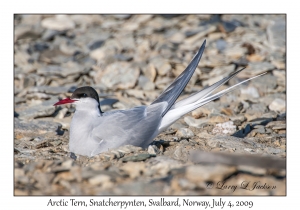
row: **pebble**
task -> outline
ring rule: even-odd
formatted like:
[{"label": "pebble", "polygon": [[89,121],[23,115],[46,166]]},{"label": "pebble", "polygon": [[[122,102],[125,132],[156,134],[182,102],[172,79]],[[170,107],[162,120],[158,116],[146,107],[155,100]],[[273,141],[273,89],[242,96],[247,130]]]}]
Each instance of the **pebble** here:
[{"label": "pebble", "polygon": [[43,19],[41,23],[42,26],[48,29],[53,30],[61,31],[73,29],[75,28],[75,23],[68,17],[70,16],[64,15],[56,15],[53,17],[51,17]]},{"label": "pebble", "polygon": [[137,68],[131,67],[128,63],[122,62],[118,62],[120,63],[114,63],[107,66],[106,70],[102,71],[104,72],[98,72],[101,74],[97,76],[96,75],[95,79],[97,83],[101,83],[105,85],[107,88],[118,89],[129,89],[133,87],[136,83],[138,79],[139,74],[139,70]]},{"label": "pebble", "polygon": [[286,128],[286,124],[282,124],[280,125],[276,125],[273,127],[271,128],[274,130],[285,130]]},{"label": "pebble", "polygon": [[160,153],[160,152],[159,148],[155,145],[149,145],[148,148],[148,150],[147,150],[149,154],[154,155],[156,155]]},{"label": "pebble", "polygon": [[194,136],[194,134],[190,129],[186,128],[179,128],[181,129],[177,130],[176,135],[181,139],[188,139]]},{"label": "pebble", "polygon": [[129,162],[125,164],[120,168],[123,170],[127,173],[129,174],[130,178],[134,179],[141,176],[144,172],[146,170],[145,163],[143,162]]},{"label": "pebble", "polygon": [[103,174],[101,174],[96,176],[95,176],[91,178],[88,180],[91,185],[98,185],[103,184],[110,181],[111,177],[107,175]]},{"label": "pebble", "polygon": [[190,181],[196,183],[207,181],[217,182],[224,179],[226,177],[227,177],[232,174],[236,171],[236,168],[234,167],[227,167],[220,165],[216,167],[212,166],[196,165],[192,166],[190,166],[186,168],[186,178]]},{"label": "pebble", "polygon": [[285,111],[286,107],[286,103],[285,100],[279,99],[281,98],[276,98],[274,101],[273,100],[269,106],[269,109],[273,111],[276,111],[281,112]]},{"label": "pebble", "polygon": [[216,124],[212,131],[213,134],[227,134],[231,135],[232,134],[236,131],[236,127],[232,121],[229,121],[227,122]]},{"label": "pebble", "polygon": [[271,70],[275,69],[275,66],[272,64],[268,62],[249,62],[249,67],[246,69],[248,69],[247,74],[249,74],[249,76],[255,76],[265,72]]},{"label": "pebble", "polygon": [[199,128],[208,122],[210,121],[207,119],[194,119],[193,117],[187,116],[185,118],[184,116],[184,121],[190,126]]},{"label": "pebble", "polygon": [[56,108],[52,105],[58,101],[53,99],[51,100],[45,101],[40,104],[33,106],[30,107],[20,112],[18,117],[21,119],[27,120],[31,120],[36,118],[39,117],[45,117],[50,116],[55,113]]},{"label": "pebble", "polygon": [[250,97],[255,98],[259,98],[259,94],[257,89],[254,87],[249,87],[247,88],[243,88],[239,89],[241,90],[241,96],[246,99],[248,99]]},{"label": "pebble", "polygon": [[134,161],[133,162],[143,161],[149,158],[154,157],[156,156],[153,154],[143,153],[145,154],[138,154],[126,157],[125,157],[121,160],[124,162]]}]

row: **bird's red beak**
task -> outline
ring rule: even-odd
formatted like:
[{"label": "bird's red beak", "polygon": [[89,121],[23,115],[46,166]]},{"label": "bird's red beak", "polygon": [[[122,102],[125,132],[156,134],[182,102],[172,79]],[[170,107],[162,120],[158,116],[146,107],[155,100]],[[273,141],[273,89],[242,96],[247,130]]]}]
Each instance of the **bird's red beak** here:
[{"label": "bird's red beak", "polygon": [[67,99],[63,99],[53,105],[54,106],[65,104],[72,103],[78,100],[69,99],[71,98],[65,98]]}]

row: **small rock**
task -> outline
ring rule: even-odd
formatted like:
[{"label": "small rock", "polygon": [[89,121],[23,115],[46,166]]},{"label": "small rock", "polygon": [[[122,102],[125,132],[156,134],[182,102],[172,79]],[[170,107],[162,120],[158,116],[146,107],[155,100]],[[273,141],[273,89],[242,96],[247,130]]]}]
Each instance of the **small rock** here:
[{"label": "small rock", "polygon": [[245,74],[250,74],[249,76],[255,76],[265,72],[271,70],[275,69],[275,66],[268,62],[249,62],[249,68],[247,68],[247,73],[245,71]]},{"label": "small rock", "polygon": [[232,134],[236,131],[236,127],[232,121],[229,121],[227,122],[216,124],[217,125],[213,128],[212,133],[215,134],[227,134],[231,135]]},{"label": "small rock", "polygon": [[180,128],[176,133],[177,136],[181,139],[188,139],[194,136],[194,134],[190,129],[186,128]]},{"label": "small rock", "polygon": [[72,29],[76,28],[75,27],[75,23],[68,17],[70,16],[64,15],[56,15],[53,17],[46,18],[42,20],[41,25],[45,28],[53,30],[62,31]]},{"label": "small rock", "polygon": [[278,114],[274,111],[269,111],[271,112],[265,113],[261,116],[263,117],[261,118],[271,118],[276,119],[277,115]]},{"label": "small rock", "polygon": [[267,32],[269,40],[270,43],[272,48],[275,49],[281,50],[285,49],[286,43],[286,33],[285,35],[286,27],[286,20],[283,18],[279,18],[275,21],[271,21],[273,22],[267,27]]},{"label": "small rock", "polygon": [[252,126],[259,125],[265,125],[272,121],[274,119],[270,118],[256,118],[258,119],[251,120],[250,123]]},{"label": "small rock", "polygon": [[145,164],[144,162],[140,162],[132,163],[134,162],[129,162],[125,164],[120,168],[123,170],[127,173],[129,174],[130,178],[134,179],[139,177],[144,173],[146,169]]},{"label": "small rock", "polygon": [[273,127],[271,128],[274,130],[286,130],[286,124],[282,124],[280,125],[276,125]]},{"label": "small rock", "polygon": [[191,112],[192,116],[196,119],[198,119],[205,116],[205,115],[202,109],[199,108]]},{"label": "small rock", "polygon": [[27,109],[23,110],[24,111],[19,112],[19,118],[22,119],[30,120],[39,117],[46,117],[51,115],[55,113],[56,108],[52,105],[58,101],[54,99],[51,100],[45,101],[38,105],[32,106]]},{"label": "small rock", "polygon": [[246,99],[248,99],[250,97],[255,98],[259,98],[260,94],[259,96],[258,90],[254,87],[250,87],[246,88],[242,88],[240,89],[241,91],[241,96]]},{"label": "small rock", "polygon": [[[193,45],[200,40],[205,36],[208,34],[213,32],[217,30],[217,27],[214,25],[207,25],[203,26],[200,26],[196,33],[194,33],[195,35],[189,37],[184,40],[184,45]],[[188,35],[190,35],[189,33]]]},{"label": "small rock", "polygon": [[142,154],[138,154],[126,157],[125,156],[122,160],[122,162],[127,162],[131,161],[134,162],[143,161],[149,158],[154,157],[155,157],[155,155],[146,153]]},{"label": "small rock", "polygon": [[179,44],[183,42],[185,37],[186,36],[182,33],[180,32],[176,32],[178,33],[173,34],[168,40],[173,43],[175,44]]},{"label": "small rock", "polygon": [[91,178],[88,180],[91,185],[98,185],[103,184],[110,181],[111,180],[110,176],[104,174],[100,174],[100,175],[95,176]]},{"label": "small rock", "polygon": [[139,76],[139,69],[131,66],[131,65],[125,62],[120,62],[116,63],[113,63],[107,66],[104,72],[98,72],[101,74],[97,74],[95,78],[96,83],[101,83],[103,84],[107,87],[113,89],[129,89],[135,86]]},{"label": "small rock", "polygon": [[34,86],[36,87],[31,87],[28,91],[28,93],[40,92],[43,93],[56,95],[60,94],[64,94],[64,93],[68,92],[69,87],[59,87],[43,86]]},{"label": "small rock", "polygon": [[[157,71],[158,75],[163,76],[164,76],[169,72],[171,72],[171,68],[172,70],[170,63],[169,64],[168,60],[162,58],[158,56],[153,58],[150,61],[150,63],[154,65],[154,66]],[[150,64],[151,69],[152,68]]]},{"label": "small rock", "polygon": [[255,128],[255,132],[263,134],[266,132],[265,127],[262,125],[255,125],[254,128]]},{"label": "small rock", "polygon": [[68,111],[68,109],[66,108],[62,108],[64,109],[61,109],[55,117],[55,118],[59,119],[63,119],[66,114]]},{"label": "small rock", "polygon": [[117,149],[117,150],[125,154],[128,154],[134,152],[132,153],[136,153],[142,150],[143,150],[143,148],[134,146],[132,145],[125,145],[120,147]]},{"label": "small rock", "polygon": [[270,154],[276,154],[286,152],[282,149],[269,147],[265,147],[267,148],[264,148],[264,152],[265,151]]},{"label": "small rock", "polygon": [[138,82],[138,86],[142,88],[143,90],[147,91],[151,91],[155,89],[155,84],[152,82],[146,77],[142,75],[139,78]]},{"label": "small rock", "polygon": [[205,131],[198,133],[197,136],[201,138],[210,138],[214,136],[210,134],[205,130]]},{"label": "small rock", "polygon": [[156,155],[160,153],[160,152],[159,148],[155,145],[149,145],[148,148],[148,150],[147,150],[149,154]]},{"label": "small rock", "polygon": [[37,120],[33,120],[29,122],[25,122],[14,119],[14,130],[16,138],[18,139],[18,135],[19,135],[21,139],[24,136],[32,138],[40,137],[38,136],[42,134],[48,135],[55,136],[57,135],[57,130],[61,128],[61,124],[59,123],[49,121]]},{"label": "small rock", "polygon": [[279,99],[281,98],[277,98],[269,105],[269,109],[271,110],[280,112],[285,111],[286,105],[286,104],[285,100]]},{"label": "small rock", "polygon": [[204,182],[205,181],[210,181],[217,182],[224,179],[225,178],[232,174],[236,171],[236,168],[235,167],[231,167],[220,165],[210,166],[198,165],[194,165],[186,168],[186,178],[190,181],[196,183]]},{"label": "small rock", "polygon": [[150,63],[144,68],[142,68],[143,74],[152,82],[154,82],[156,77],[156,71],[155,66],[151,63]]},{"label": "small rock", "polygon": [[187,116],[185,118],[184,116],[184,121],[190,126],[200,128],[200,127],[210,121],[207,119],[194,119],[193,117]]},{"label": "small rock", "polygon": [[214,123],[223,123],[229,121],[229,117],[225,116],[226,115],[217,114],[215,115],[210,118],[209,117],[209,122]]},{"label": "small rock", "polygon": [[177,160],[183,160],[183,150],[182,152],[183,148],[182,146],[177,146],[173,154],[173,158]]}]

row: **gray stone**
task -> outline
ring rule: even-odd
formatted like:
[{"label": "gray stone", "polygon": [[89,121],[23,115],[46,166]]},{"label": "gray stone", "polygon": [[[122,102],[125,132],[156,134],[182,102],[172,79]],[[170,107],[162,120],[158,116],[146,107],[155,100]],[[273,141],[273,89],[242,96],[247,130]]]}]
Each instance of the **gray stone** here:
[{"label": "gray stone", "polygon": [[277,97],[274,101],[273,100],[269,106],[269,109],[275,111],[281,112],[285,111],[286,107],[286,101],[282,99],[278,98]]},{"label": "gray stone", "polygon": [[64,63],[60,66],[56,65],[49,65],[38,69],[37,73],[44,76],[58,75],[63,77],[67,77],[67,76],[86,72],[84,67],[74,62],[70,61],[66,63]]},{"label": "gray stone", "polygon": [[26,97],[28,100],[35,99],[35,100],[38,99],[42,99],[46,100],[50,99],[50,96],[44,93],[30,93],[26,95]]},{"label": "gray stone", "polygon": [[42,26],[48,29],[54,30],[61,31],[72,29],[76,28],[75,27],[75,23],[68,17],[70,16],[64,15],[56,15],[53,17],[51,17],[43,19],[41,23]]},{"label": "gray stone", "polygon": [[216,124],[212,131],[213,134],[220,134],[218,135],[226,134],[230,135],[234,133],[236,131],[236,127],[232,121],[229,121],[227,122]]},{"label": "gray stone", "polygon": [[265,147],[267,148],[264,148],[264,152],[265,151],[270,154],[276,154],[286,152],[282,149],[269,147]]},{"label": "gray stone", "polygon": [[227,42],[226,41],[222,39],[218,39],[216,42],[216,46],[219,51],[222,52],[226,49],[227,45]]},{"label": "gray stone", "polygon": [[38,86],[34,87],[30,87],[32,88],[28,89],[28,93],[33,93],[38,92],[54,95],[63,94],[68,92],[69,88],[70,87],[59,87],[43,86]]},{"label": "gray stone", "polygon": [[264,92],[268,91],[269,92],[274,91],[277,85],[277,80],[276,76],[274,76],[270,74],[267,74],[263,76],[251,81],[252,84],[257,87],[260,91],[264,91]]},{"label": "gray stone", "polygon": [[254,131],[258,133],[264,134],[265,133],[266,133],[265,127],[261,125],[256,125],[254,126],[255,130]]},{"label": "gray stone", "polygon": [[155,157],[155,155],[146,153],[142,153],[144,154],[138,154],[126,157],[125,156],[122,160],[122,162],[127,162],[131,161],[134,162],[143,161],[149,158],[154,157]]},{"label": "gray stone", "polygon": [[138,80],[138,86],[142,89],[148,91],[154,90],[155,88],[155,84],[152,82],[146,77],[142,75],[141,75]]},{"label": "gray stone", "polygon": [[171,66],[167,61],[167,60],[161,58],[161,57],[157,57],[155,58],[150,61],[155,67],[157,71],[157,72],[160,76],[164,76],[169,72],[171,72]]},{"label": "gray stone", "polygon": [[45,134],[45,135],[56,136],[58,131],[61,127],[61,124],[59,123],[49,121],[37,120],[33,120],[29,122],[22,121],[15,119],[14,122],[14,128],[15,136],[19,135],[20,137],[21,138],[25,136],[28,137],[35,138]]},{"label": "gray stone", "polygon": [[236,121],[240,121],[241,123],[245,121],[246,119],[244,115],[237,115],[235,116],[231,116],[230,119],[232,121],[235,123]]},{"label": "gray stone", "polygon": [[259,98],[259,94],[257,89],[254,87],[246,87],[248,88],[243,88],[239,89],[241,90],[241,95],[244,99],[248,99],[250,97],[255,98]]},{"label": "gray stone", "polygon": [[286,124],[282,124],[280,125],[276,125],[271,128],[274,130],[286,130]]},{"label": "gray stone", "polygon": [[194,134],[190,129],[186,128],[181,128],[177,130],[176,135],[181,139],[188,139],[194,136]]},{"label": "gray stone", "polygon": [[199,183],[205,181],[210,181],[217,182],[229,176],[235,172],[236,172],[236,168],[234,167],[229,167],[221,165],[210,166],[200,165],[194,165],[192,166],[188,166],[186,169],[186,178],[190,181],[195,183]]},{"label": "gray stone", "polygon": [[267,108],[265,105],[266,104],[260,103],[254,103],[256,104],[251,104],[251,105],[247,111],[246,112],[250,114],[255,113],[263,113],[269,110]]},{"label": "gray stone", "polygon": [[124,20],[122,19],[127,19],[131,17],[133,15],[129,14],[119,14],[117,15],[112,15],[114,18]]},{"label": "gray stone", "polygon": [[51,40],[52,39],[57,35],[59,35],[63,33],[63,31],[54,30],[48,29],[46,29],[43,34],[42,36],[42,40],[47,41]]},{"label": "gray stone", "polygon": [[270,118],[258,118],[253,120],[252,119],[249,123],[253,126],[258,125],[265,125],[272,121],[274,119]]},{"label": "gray stone", "polygon": [[54,99],[46,101],[45,101],[38,105],[32,106],[24,110],[19,112],[19,118],[22,119],[30,120],[39,117],[45,117],[53,115],[56,109],[56,108],[52,105],[58,101]]},{"label": "gray stone", "polygon": [[140,73],[138,68],[132,67],[129,63],[123,62],[117,62],[119,63],[114,63],[107,66],[104,72],[98,72],[101,73],[97,75],[95,79],[97,83],[102,83],[107,87],[113,89],[126,89],[133,88],[135,85],[137,81],[139,74]]},{"label": "gray stone", "polygon": [[214,137],[206,140],[206,141],[209,146],[213,148],[221,148],[231,152],[244,153],[246,153],[245,147],[246,148],[252,149],[250,150],[255,153],[261,154],[261,152],[260,150],[262,146],[261,145],[250,140],[246,138],[238,138],[231,136],[216,136]]},{"label": "gray stone", "polygon": [[[200,42],[199,40],[201,39],[208,34],[213,32],[218,28],[214,25],[203,25],[205,26],[200,26],[197,31],[196,29],[194,33],[196,35],[191,36],[186,39],[185,38],[184,45],[192,45],[196,43],[196,42]],[[190,35],[189,33],[188,35]]]},{"label": "gray stone", "polygon": [[156,77],[156,73],[157,75],[156,70],[154,64],[150,63],[146,66],[147,67],[142,68],[143,74],[152,82],[154,82]]},{"label": "gray stone", "polygon": [[143,174],[144,173],[146,169],[145,164],[144,162],[128,162],[126,163],[120,168],[124,171],[128,174],[129,174],[130,178],[134,179],[141,176],[141,174]]},{"label": "gray stone", "polygon": [[251,74],[248,76],[255,76],[265,72],[271,70],[275,69],[275,66],[272,64],[268,62],[249,62],[249,65],[247,69],[247,73],[245,74]]},{"label": "gray stone", "polygon": [[160,153],[160,152],[159,148],[155,145],[149,145],[148,148],[148,150],[147,150],[149,154],[156,155]]},{"label": "gray stone", "polygon": [[205,124],[209,122],[209,119],[194,119],[193,117],[187,116],[185,118],[184,116],[184,121],[190,126],[199,128]]},{"label": "gray stone", "polygon": [[269,111],[271,112],[265,113],[261,116],[263,117],[261,118],[271,118],[276,119],[277,115],[278,114],[274,111]]},{"label": "gray stone", "polygon": [[117,60],[120,61],[130,61],[134,58],[133,57],[132,55],[124,54],[117,54],[113,57]]},{"label": "gray stone", "polygon": [[286,23],[285,18],[279,18],[275,21],[271,21],[273,22],[267,27],[267,31],[268,39],[270,43],[272,48],[276,50],[276,49],[282,51],[280,50],[284,50],[286,45]]},{"label": "gray stone", "polygon": [[181,145],[179,146],[177,146],[173,154],[173,158],[177,160],[183,160],[185,155],[183,152],[183,146]]},{"label": "gray stone", "polygon": [[107,175],[103,174],[98,174],[100,175],[97,175],[93,177],[88,180],[91,185],[97,185],[106,183],[110,181],[111,179],[111,177]]}]

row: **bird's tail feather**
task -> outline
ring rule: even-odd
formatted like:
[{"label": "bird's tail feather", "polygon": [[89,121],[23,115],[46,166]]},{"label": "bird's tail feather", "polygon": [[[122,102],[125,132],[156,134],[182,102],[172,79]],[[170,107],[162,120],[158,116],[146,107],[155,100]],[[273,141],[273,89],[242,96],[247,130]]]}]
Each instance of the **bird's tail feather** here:
[{"label": "bird's tail feather", "polygon": [[[226,78],[225,78],[211,86],[207,88],[207,89],[215,85],[214,89],[207,94],[206,93],[206,97],[203,98],[203,94],[199,94],[197,93],[189,97],[193,97],[191,101],[189,98],[185,99],[184,104],[182,101],[181,106],[177,106],[169,110],[165,116],[163,117],[159,130],[160,133],[181,117],[186,114],[214,100],[219,98],[225,94],[232,91],[242,84],[258,77],[263,75],[267,73],[267,72],[261,74],[243,81],[226,89],[212,95],[209,95],[210,93],[220,86],[221,85],[216,85],[218,83],[228,78],[232,78],[232,74]],[[196,100],[195,101],[195,96],[197,96],[201,97]],[[233,76],[236,75],[235,72]],[[238,71],[239,72],[242,70]],[[222,83],[223,84],[226,82]]]},{"label": "bird's tail feather", "polygon": [[182,106],[190,104],[203,98],[205,98],[208,96],[215,90],[219,87],[224,84],[229,80],[242,71],[246,68],[247,67],[245,67],[233,73],[219,81],[208,87],[180,101],[175,103],[172,107],[171,109],[175,109]]}]

